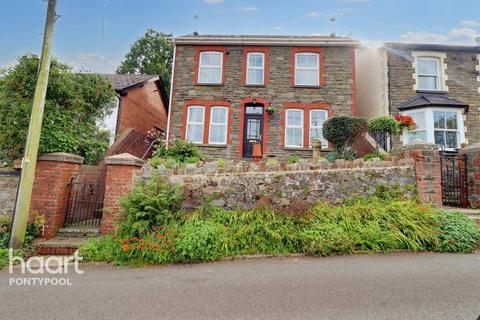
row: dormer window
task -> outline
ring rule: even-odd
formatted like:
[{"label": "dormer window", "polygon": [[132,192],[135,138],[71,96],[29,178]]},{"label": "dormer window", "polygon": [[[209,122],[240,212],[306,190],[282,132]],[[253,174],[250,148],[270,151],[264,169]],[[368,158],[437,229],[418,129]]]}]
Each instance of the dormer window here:
[{"label": "dormer window", "polygon": [[413,65],[414,69],[414,80],[415,78],[414,90],[419,91],[448,91],[446,84],[447,77],[446,72],[447,67],[445,62],[446,54],[441,52],[412,51],[412,55],[414,59]]},{"label": "dormer window", "polygon": [[223,52],[205,51],[207,52],[200,52],[199,64],[198,79],[198,83],[205,84],[221,84],[222,82],[223,56]]}]

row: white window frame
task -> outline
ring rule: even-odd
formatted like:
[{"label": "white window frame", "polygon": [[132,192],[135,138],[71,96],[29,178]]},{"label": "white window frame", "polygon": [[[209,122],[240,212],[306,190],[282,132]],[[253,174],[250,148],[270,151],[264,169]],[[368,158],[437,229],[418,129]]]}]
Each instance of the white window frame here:
[{"label": "white window frame", "polygon": [[[300,53],[295,53],[295,59],[294,82],[295,86],[319,86],[320,84],[320,55],[319,53],[311,52],[298,52]],[[308,84],[298,84],[297,79],[297,70],[304,70],[311,71],[313,70],[317,72],[317,81],[316,83]],[[301,56],[310,56],[312,55],[316,57],[317,64],[316,68],[306,67],[298,67],[298,57]]]},{"label": "white window frame", "polygon": [[[440,58],[436,57],[419,56],[421,57],[417,57],[417,62],[416,60],[417,65],[417,67],[421,60],[426,61],[434,61],[436,65],[436,73],[434,74],[429,74],[425,73],[425,74],[420,73],[419,69],[418,67],[417,74],[417,79],[418,83],[417,85],[419,90],[432,91],[440,91],[441,89],[441,73],[440,66],[441,62]],[[421,88],[420,85],[420,78],[422,77],[426,77],[435,78],[435,87],[437,88]]]},{"label": "white window frame", "polygon": [[[225,145],[227,144],[228,136],[227,138],[228,132],[228,126],[229,108],[224,106],[212,106],[210,109],[210,115],[209,132],[209,136],[208,143],[214,145]],[[225,133],[225,137],[224,141],[218,142],[212,142],[211,138],[212,126],[224,126]],[[212,115],[214,109],[224,109],[226,112],[225,123],[213,123],[213,119]]]},{"label": "white window frame", "polygon": [[[285,110],[285,126],[284,130],[285,134],[284,141],[285,147],[294,148],[303,148],[304,146],[304,110],[302,109],[294,108],[290,108]],[[302,136],[301,137],[301,145],[291,145],[287,144],[287,128],[301,128],[301,132]],[[301,124],[299,125],[289,125],[288,122],[288,113],[293,111],[300,111],[301,113]]]},{"label": "white window frame", "polygon": [[[247,63],[245,79],[247,85],[264,85],[265,81],[265,53],[261,52],[248,52],[247,55]],[[249,83],[248,81],[249,77],[248,76],[249,70],[262,70],[262,81],[259,83]],[[249,59],[251,55],[260,55],[262,58],[262,66],[260,67],[256,67],[250,66],[250,59]]]},{"label": "white window frame", "polygon": [[[187,121],[185,130],[185,140],[195,144],[201,144],[203,143],[203,139],[205,132],[205,125],[204,127],[205,119],[205,107],[196,105],[194,106],[189,106],[187,109]],[[189,139],[188,134],[189,130],[188,129],[190,125],[201,125],[202,128],[201,141],[194,141]],[[190,119],[190,110],[195,108],[202,109],[202,122],[191,122]]]},{"label": "white window frame", "polygon": [[[414,73],[413,78],[415,79],[415,83],[413,87],[414,91],[419,91],[448,92],[448,87],[446,84],[448,77],[446,72],[447,70],[447,65],[445,62],[446,56],[446,52],[426,51],[412,51],[412,55],[413,59],[412,65],[414,69]],[[438,61],[437,70],[437,89],[428,89],[419,87],[420,82],[419,80],[419,76],[430,76],[432,75],[419,74],[418,59],[435,59]]]},{"label": "white window frame", "polygon": [[[457,113],[457,130],[451,130],[454,131],[458,131],[458,148],[460,148],[462,143],[466,142],[465,134],[465,130],[464,117],[462,110],[457,108],[439,107],[431,107],[429,108],[422,108],[404,112],[402,113],[406,115],[410,115],[415,112],[425,111],[425,128],[426,132],[427,140],[426,142],[435,143],[434,130],[435,132],[434,123],[434,112],[438,111],[443,112],[453,112]],[[403,132],[403,140],[405,145],[408,141],[407,136],[407,132],[409,132],[406,128]],[[454,148],[447,148],[444,150],[454,150]],[[448,131],[448,129],[437,129],[437,130]],[[412,130],[411,132],[416,130]]]},{"label": "white window frame", "polygon": [[[315,112],[320,112],[324,113],[325,117],[325,121],[328,120],[328,110],[322,109],[310,109],[309,114],[309,125],[308,129],[309,139],[309,147],[312,147],[312,143],[311,130],[317,128],[319,128],[321,133],[323,128],[323,122],[321,126],[312,126],[312,113]],[[324,138],[322,133],[321,145],[323,149],[328,147],[328,141]]]},{"label": "white window frame", "polygon": [[[224,65],[223,67],[224,59],[224,53],[219,51],[203,51],[199,53],[199,60],[198,71],[197,82],[200,84],[222,84],[223,80],[223,71]],[[219,82],[213,82],[201,81],[200,77],[202,68],[211,69],[220,69],[220,78]],[[205,55],[206,54],[219,54],[220,56],[220,67],[219,67],[215,65],[202,65],[203,59],[203,55]]]}]

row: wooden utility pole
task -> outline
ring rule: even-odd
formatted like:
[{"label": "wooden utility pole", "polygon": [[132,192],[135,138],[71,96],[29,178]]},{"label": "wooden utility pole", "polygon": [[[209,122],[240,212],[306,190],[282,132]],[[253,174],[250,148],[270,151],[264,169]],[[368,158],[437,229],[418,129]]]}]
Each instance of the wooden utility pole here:
[{"label": "wooden utility pole", "polygon": [[22,167],[19,187],[18,189],[12,229],[10,237],[10,248],[19,248],[23,246],[30,208],[33,185],[42,123],[47,88],[51,61],[51,52],[53,31],[56,18],[56,13],[55,9],[57,0],[49,0],[41,55],[39,68],[30,119],[28,135],[27,137],[24,156],[22,160]]}]

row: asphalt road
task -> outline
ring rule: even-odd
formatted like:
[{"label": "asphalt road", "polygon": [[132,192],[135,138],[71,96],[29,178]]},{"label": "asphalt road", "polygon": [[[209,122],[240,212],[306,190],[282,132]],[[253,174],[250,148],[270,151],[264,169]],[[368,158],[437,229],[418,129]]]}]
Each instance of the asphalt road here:
[{"label": "asphalt road", "polygon": [[0,319],[96,319],[338,319],[462,319],[475,320],[480,314],[480,255],[396,254],[394,255],[350,256],[323,258],[278,258],[242,261],[229,261],[206,264],[142,268],[137,269],[102,266],[81,265],[85,272],[81,275],[69,275],[72,286],[10,286],[8,270],[0,271]]}]

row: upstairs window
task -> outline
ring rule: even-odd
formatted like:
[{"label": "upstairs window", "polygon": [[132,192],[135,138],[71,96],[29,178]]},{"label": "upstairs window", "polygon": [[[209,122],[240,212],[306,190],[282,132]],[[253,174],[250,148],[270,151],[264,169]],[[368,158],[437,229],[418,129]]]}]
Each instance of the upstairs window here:
[{"label": "upstairs window", "polygon": [[286,121],[285,122],[285,147],[303,147],[304,111],[300,109],[287,109],[285,112]]},{"label": "upstairs window", "polygon": [[315,139],[319,139],[323,148],[327,148],[328,144],[326,140],[323,136],[322,129],[323,131],[323,123],[327,120],[328,116],[328,111],[326,110],[322,110],[312,109],[314,110],[310,110],[310,126],[309,130],[310,146],[311,148],[312,141]]},{"label": "upstairs window", "polygon": [[253,53],[247,53],[247,68],[246,85],[263,85],[264,83],[265,56],[265,54],[257,52]]},{"label": "upstairs window", "polygon": [[417,65],[418,90],[441,90],[440,79],[441,75],[440,68],[440,59],[435,57],[417,57],[416,65]]},{"label": "upstairs window", "polygon": [[211,108],[210,115],[209,141],[209,144],[220,144],[222,145],[227,144],[227,131],[228,107],[215,107],[217,106]]},{"label": "upstairs window", "polygon": [[186,140],[193,143],[199,144],[203,143],[204,125],[205,108],[202,106],[191,106],[188,108],[187,117]]},{"label": "upstairs window", "polygon": [[319,86],[319,54],[315,53],[295,53],[295,79],[294,84],[301,86]]},{"label": "upstairs window", "polygon": [[198,79],[198,83],[209,84],[222,84],[223,53],[222,52],[200,52],[199,62]]}]

